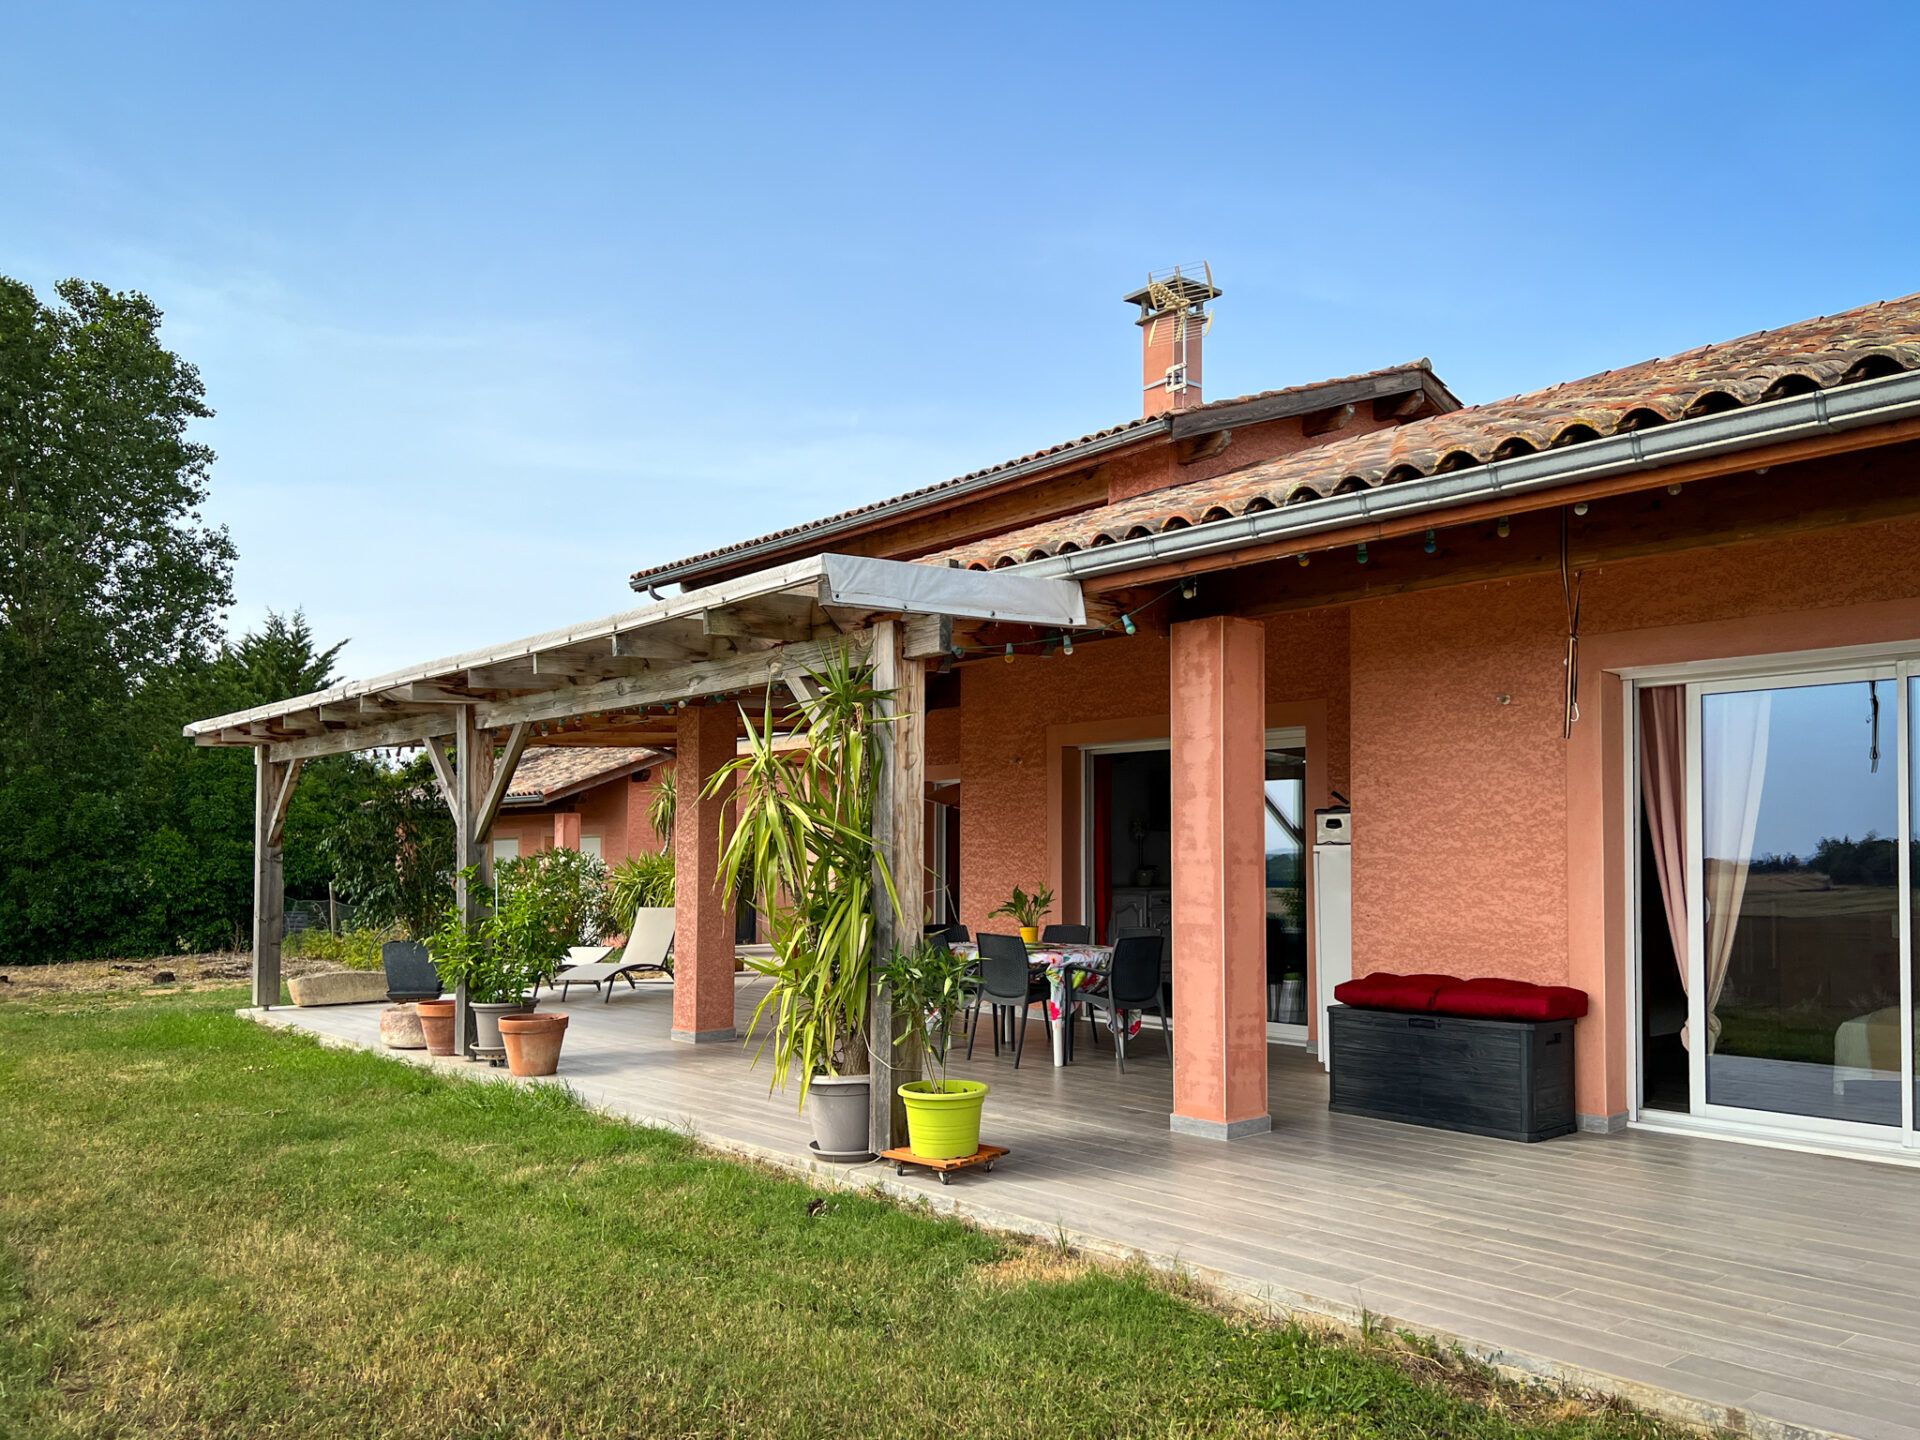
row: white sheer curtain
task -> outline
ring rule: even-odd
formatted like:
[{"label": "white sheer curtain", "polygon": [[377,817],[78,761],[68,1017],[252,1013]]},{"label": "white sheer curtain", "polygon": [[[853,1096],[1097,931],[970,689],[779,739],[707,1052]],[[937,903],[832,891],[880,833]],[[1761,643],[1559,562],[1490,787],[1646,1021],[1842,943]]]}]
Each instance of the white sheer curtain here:
[{"label": "white sheer curtain", "polygon": [[[1767,762],[1771,709],[1771,693],[1763,691],[1717,693],[1703,698],[1701,748],[1702,782],[1702,842],[1705,919],[1704,1011],[1708,1018],[1708,1050],[1716,1046],[1721,1024],[1714,1013],[1726,976],[1749,872]],[[1690,1035],[1683,1029],[1683,1040],[1690,1045]]]}]

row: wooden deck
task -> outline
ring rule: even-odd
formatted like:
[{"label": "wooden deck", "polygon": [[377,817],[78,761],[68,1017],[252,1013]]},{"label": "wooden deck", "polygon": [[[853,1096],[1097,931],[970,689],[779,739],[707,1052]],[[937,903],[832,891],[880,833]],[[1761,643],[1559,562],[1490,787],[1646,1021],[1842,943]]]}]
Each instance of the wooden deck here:
[{"label": "wooden deck", "polygon": [[[815,1167],[833,1182],[877,1184],[998,1225],[1179,1265],[1248,1300],[1354,1320],[1362,1311],[1459,1341],[1512,1367],[1600,1386],[1672,1412],[1767,1433],[1920,1438],[1920,1171],[1645,1131],[1522,1145],[1328,1114],[1324,1076],[1300,1051],[1272,1051],[1272,1134],[1223,1144],[1169,1133],[1169,1064],[1151,1028],[1119,1078],[1110,1051],[1090,1051],[1082,1028],[1074,1065],[1051,1068],[1037,1017],[1020,1070],[982,1048],[953,1072],[992,1083],[983,1137],[1013,1150],[990,1175],[895,1177],[890,1166]],[[592,1105],[683,1130],[721,1147],[805,1165],[806,1123],[734,1044],[670,1044],[666,986],[645,985],[604,1005],[591,993],[575,994],[561,1073]],[[268,1021],[369,1048],[377,1046],[377,1006],[271,1011]],[[481,1075],[502,1073],[454,1060],[433,1063]],[[741,1025],[752,1003],[742,983]]]}]

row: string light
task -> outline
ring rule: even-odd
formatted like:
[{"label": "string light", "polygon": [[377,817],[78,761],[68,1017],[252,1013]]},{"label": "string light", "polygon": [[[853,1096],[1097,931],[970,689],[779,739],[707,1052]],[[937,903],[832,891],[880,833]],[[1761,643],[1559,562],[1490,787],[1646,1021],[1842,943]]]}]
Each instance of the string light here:
[{"label": "string light", "polygon": [[1585,501],[1576,503],[1573,507],[1573,513],[1577,516],[1585,516],[1588,512],[1589,506]]},{"label": "string light", "polygon": [[1063,634],[1061,643],[1063,654],[1069,657],[1073,654],[1073,635],[1069,632]]},{"label": "string light", "polygon": [[1180,590],[1183,599],[1192,600],[1195,596],[1197,589],[1196,581],[1188,579],[1181,584]]},{"label": "string light", "polygon": [[1426,531],[1423,549],[1426,554],[1431,555],[1437,552],[1437,544],[1434,530],[1430,528]]},{"label": "string light", "polygon": [[1006,643],[1004,650],[1004,659],[1005,663],[1010,664],[1014,663],[1015,657],[1014,644],[1010,641]]},{"label": "string light", "polygon": [[1496,530],[1497,535],[1501,538],[1507,538],[1510,533],[1510,519],[1507,517],[1502,517],[1497,521]]},{"label": "string light", "polygon": [[1679,496],[1682,492],[1683,486],[1677,482],[1667,487],[1667,493],[1671,496]]},{"label": "string light", "polygon": [[1131,637],[1136,634],[1137,628],[1130,613],[1123,613],[1120,618],[1124,633]]},{"label": "string light", "polygon": [[1365,542],[1361,542],[1357,548],[1357,563],[1364,565],[1369,562],[1369,556],[1368,547]]},{"label": "string light", "polygon": [[1310,558],[1304,551],[1297,556],[1298,565],[1302,568],[1307,568],[1310,564]]}]

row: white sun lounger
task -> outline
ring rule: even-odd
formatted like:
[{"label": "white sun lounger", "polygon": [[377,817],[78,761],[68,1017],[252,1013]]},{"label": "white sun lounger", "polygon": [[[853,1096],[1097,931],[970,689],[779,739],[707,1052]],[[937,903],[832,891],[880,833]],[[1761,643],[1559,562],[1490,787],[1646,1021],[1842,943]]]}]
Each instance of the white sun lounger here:
[{"label": "white sun lounger", "polygon": [[635,974],[650,972],[670,974],[667,961],[674,934],[674,911],[671,907],[642,908],[636,914],[627,944],[616,956],[611,947],[577,947],[569,952],[569,958],[581,960],[553,976],[547,984],[559,987],[563,1001],[571,984],[587,984],[597,989],[604,983],[603,1002],[610,997],[614,979],[625,979],[635,989]]}]

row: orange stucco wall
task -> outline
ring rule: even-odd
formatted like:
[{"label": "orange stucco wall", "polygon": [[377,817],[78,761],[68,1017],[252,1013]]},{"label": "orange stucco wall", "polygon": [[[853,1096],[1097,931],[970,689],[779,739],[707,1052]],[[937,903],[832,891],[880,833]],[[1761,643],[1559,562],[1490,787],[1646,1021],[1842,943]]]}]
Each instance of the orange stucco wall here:
[{"label": "orange stucco wall", "polygon": [[1583,578],[1580,718],[1572,742],[1561,737],[1565,618],[1558,577],[1535,577],[1363,602],[1352,608],[1352,772],[1354,808],[1354,953],[1356,970],[1434,970],[1575,984],[1588,991],[1595,1009],[1579,1033],[1577,1106],[1583,1115],[1620,1115],[1627,1105],[1626,1053],[1624,732],[1620,685],[1609,672],[1625,667],[1920,639],[1920,521],[1905,520],[1618,563],[1588,571]]},{"label": "orange stucco wall", "polygon": [[[961,667],[962,702],[958,712],[962,883],[961,920],[977,930],[1014,884],[1051,883],[1072,905],[1078,881],[1062,872],[1078,787],[1069,758],[1075,745],[1168,738],[1171,689],[1167,637],[1143,629],[1138,635],[1079,645],[1073,656],[1020,654],[1011,665],[996,659]],[[1269,725],[1307,725],[1310,757],[1309,804],[1325,805],[1329,788],[1345,791],[1349,781],[1348,618],[1342,609],[1279,616],[1266,622],[1265,684]],[[1080,918],[1078,911],[1057,908],[1053,919]]]},{"label": "orange stucco wall", "polygon": [[495,820],[489,839],[518,839],[522,856],[554,846],[558,830],[577,820],[580,836],[599,836],[603,861],[611,868],[639,850],[658,850],[661,846],[646,815],[664,768],[653,770],[647,781],[637,783],[624,776],[583,791],[552,807],[504,810]]}]

